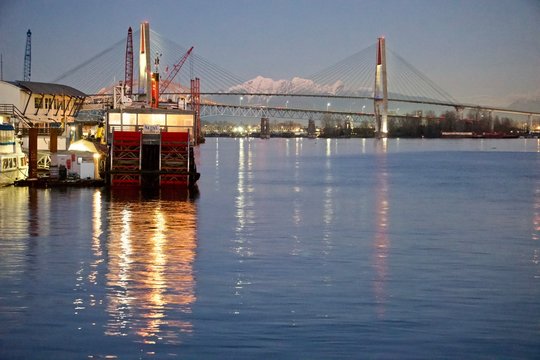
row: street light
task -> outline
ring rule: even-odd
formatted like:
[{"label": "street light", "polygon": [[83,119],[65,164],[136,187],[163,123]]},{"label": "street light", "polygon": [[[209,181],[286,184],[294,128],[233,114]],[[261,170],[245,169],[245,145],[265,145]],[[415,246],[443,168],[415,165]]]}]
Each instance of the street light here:
[{"label": "street light", "polygon": [[326,111],[328,111],[328,110],[331,105],[331,104],[329,101],[327,104]]},{"label": "street light", "polygon": [[239,101],[240,107],[242,104],[242,102],[244,98],[242,97],[244,96],[240,96],[239,100],[241,101]]},{"label": "street light", "polygon": [[364,113],[364,108],[365,110],[366,105],[363,105],[362,108],[362,113]]},{"label": "street light", "polygon": [[288,108],[289,99],[288,101],[287,99],[286,104],[286,108]]}]

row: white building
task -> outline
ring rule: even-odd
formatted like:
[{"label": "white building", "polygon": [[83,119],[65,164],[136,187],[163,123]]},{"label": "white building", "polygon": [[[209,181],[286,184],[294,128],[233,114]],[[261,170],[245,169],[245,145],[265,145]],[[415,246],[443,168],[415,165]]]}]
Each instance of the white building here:
[{"label": "white building", "polygon": [[[62,128],[58,140],[58,150],[64,150],[68,149],[66,124],[73,123],[84,101],[86,94],[74,88],[64,85],[49,83],[18,81],[0,81],[0,123],[9,123],[15,127],[16,131],[26,135],[28,127],[37,127],[39,131],[38,150],[49,150],[49,136],[51,128]],[[22,147],[27,147],[26,141]]]}]

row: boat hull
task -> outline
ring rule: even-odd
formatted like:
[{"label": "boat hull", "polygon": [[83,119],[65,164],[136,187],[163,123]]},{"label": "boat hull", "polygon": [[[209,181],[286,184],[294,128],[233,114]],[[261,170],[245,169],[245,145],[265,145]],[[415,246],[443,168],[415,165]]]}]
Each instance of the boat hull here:
[{"label": "boat hull", "polygon": [[0,154],[0,186],[8,186],[13,184],[17,181],[26,179],[28,176],[28,161],[26,155],[23,153],[16,153],[12,154]]}]

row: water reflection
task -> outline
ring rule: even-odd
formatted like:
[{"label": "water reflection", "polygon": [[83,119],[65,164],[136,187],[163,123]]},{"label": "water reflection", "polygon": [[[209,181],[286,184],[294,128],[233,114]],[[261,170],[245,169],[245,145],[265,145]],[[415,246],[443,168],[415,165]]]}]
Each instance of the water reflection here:
[{"label": "water reflection", "polygon": [[535,191],[534,197],[533,222],[533,228],[532,239],[535,240],[540,240],[540,181],[537,181]]},{"label": "water reflection", "polygon": [[[236,209],[236,237],[234,240],[234,251],[239,257],[239,263],[241,264],[245,258],[253,255],[252,247],[250,238],[250,227],[254,225],[255,219],[253,194],[254,190],[253,183],[253,156],[251,146],[251,141],[240,137],[238,149],[238,166],[237,193],[235,201]],[[237,272],[235,287],[235,296],[240,297],[239,304],[242,304],[241,296],[243,288],[251,283],[245,274],[240,268]],[[237,314],[241,311],[237,309],[232,311]]]},{"label": "water reflection", "polygon": [[[534,196],[533,211],[533,218],[532,241],[540,241],[540,181],[537,181],[536,184]],[[533,252],[533,263],[538,266],[540,263],[540,249],[537,245]],[[535,277],[536,279],[540,279],[540,268],[537,266]]]},{"label": "water reflection", "polygon": [[146,200],[115,200],[113,196],[109,209],[108,217],[109,227],[107,250],[108,254],[107,293],[107,311],[109,318],[106,328],[106,334],[114,336],[124,336],[133,332],[141,337],[143,343],[152,344],[157,342],[173,344],[180,344],[180,334],[192,332],[192,325],[189,321],[168,317],[169,310],[175,313],[190,313],[192,304],[196,299],[194,290],[195,284],[193,269],[196,247],[196,205],[190,201]]},{"label": "water reflection", "polygon": [[28,235],[35,236],[39,230],[38,225],[38,205],[37,190],[34,188],[21,187],[17,188],[6,188],[0,188],[0,208],[3,214],[10,216],[0,216],[0,229],[2,229],[2,234],[0,234],[0,239],[5,240],[9,237],[10,240],[23,239]]},{"label": "water reflection", "polygon": [[250,250],[246,248],[244,242],[246,237],[243,233],[245,228],[254,224],[253,195],[254,190],[253,183],[253,164],[251,142],[249,139],[239,138],[238,168],[237,190],[236,203],[236,217],[237,223],[236,230],[238,238],[236,252],[243,255],[250,255]]},{"label": "water reflection", "polygon": [[295,150],[294,167],[294,188],[292,216],[295,231],[291,235],[294,241],[290,253],[292,255],[299,255],[301,251],[301,237],[297,233],[298,229],[301,228],[302,224],[304,221],[304,213],[302,208],[303,202],[301,198],[301,194],[303,190],[302,186],[300,186],[302,182],[301,177],[301,163],[302,147],[303,143],[301,138],[296,138],[295,142],[296,146]]},{"label": "water reflection", "polygon": [[28,223],[29,235],[33,237],[37,237],[40,233],[39,223],[39,208],[37,192],[38,190],[35,188],[29,188],[28,199]]},{"label": "water reflection", "polygon": [[[91,269],[88,277],[89,283],[93,284],[97,284],[98,270],[99,265],[104,262],[102,244],[101,242],[103,233],[102,212],[102,193],[99,191],[95,191],[93,195],[92,204],[93,202],[92,231],[92,251],[94,258],[94,260],[91,265]],[[91,305],[95,305],[95,299],[92,299]]]},{"label": "water reflection", "polygon": [[220,170],[219,151],[219,138],[216,138],[215,147],[215,178],[214,185],[217,192],[220,188]]},{"label": "water reflection", "polygon": [[[92,234],[91,245],[92,259],[89,265],[89,269],[87,269],[88,265],[84,260],[80,259],[80,266],[76,272],[75,287],[77,297],[73,300],[74,314],[79,315],[89,307],[91,308],[103,304],[103,297],[99,295],[100,278],[103,270],[100,266],[105,262],[103,247],[103,216],[102,195],[101,191],[96,190],[92,195]],[[95,327],[95,322],[91,324]]]},{"label": "water reflection", "polygon": [[376,228],[375,232],[373,260],[375,272],[375,279],[373,283],[373,288],[375,299],[377,306],[376,310],[378,316],[382,317],[385,313],[385,307],[387,300],[386,284],[388,277],[388,257],[390,242],[388,234],[390,205],[389,202],[388,168],[387,163],[387,139],[380,139],[375,142],[376,150],[375,212]]},{"label": "water reflection", "polygon": [[333,139],[326,139],[326,144],[325,178],[323,183],[325,183],[323,201],[323,222],[324,226],[323,233],[323,239],[325,246],[322,252],[326,255],[329,254],[333,246],[332,225],[334,221],[334,179],[332,165],[332,143]]},{"label": "water reflection", "polygon": [[[23,275],[26,270],[26,261],[29,263],[35,259],[32,253],[34,249],[38,222],[37,194],[35,189],[21,188],[12,189],[8,188],[0,188],[0,208],[3,216],[0,216],[0,245],[2,257],[0,261],[0,280],[5,281],[18,281]],[[0,310],[5,310],[4,304],[0,300]],[[25,240],[28,236],[32,236],[31,239]],[[32,208],[32,212],[28,211]]]}]

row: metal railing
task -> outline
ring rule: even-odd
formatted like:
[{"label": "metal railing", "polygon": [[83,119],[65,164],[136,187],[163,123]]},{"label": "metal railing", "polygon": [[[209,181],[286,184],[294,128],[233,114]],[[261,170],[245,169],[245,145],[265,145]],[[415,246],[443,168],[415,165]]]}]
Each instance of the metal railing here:
[{"label": "metal railing", "polygon": [[61,129],[61,131],[57,131],[57,135],[61,135],[65,130],[61,128],[61,124],[55,121],[51,123],[47,122],[43,124],[47,125],[42,127],[38,126],[33,122],[18,109],[15,105],[11,104],[0,104],[0,115],[7,115],[11,118],[15,118],[19,122],[15,124],[16,132],[21,134],[23,136],[27,136],[30,128],[38,128],[38,136],[49,136],[51,133],[51,129]]},{"label": "metal railing", "polygon": [[19,123],[23,122],[23,127],[32,127],[34,126],[32,122],[14,105],[12,104],[0,104],[0,114],[8,115],[13,118],[19,119]]}]

